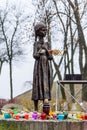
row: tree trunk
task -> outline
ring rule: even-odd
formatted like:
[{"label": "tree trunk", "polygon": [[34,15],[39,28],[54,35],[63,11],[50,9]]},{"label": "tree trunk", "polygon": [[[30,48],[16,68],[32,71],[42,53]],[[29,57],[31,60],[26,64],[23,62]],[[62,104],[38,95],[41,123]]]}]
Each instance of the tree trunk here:
[{"label": "tree trunk", "polygon": [[[61,71],[60,73],[59,67],[54,60],[53,58],[53,62],[56,72],[57,75],[59,80],[62,80]],[[66,99],[65,91],[61,86],[60,88],[63,100],[64,99]]]},{"label": "tree trunk", "polygon": [[9,60],[9,68],[10,80],[10,98],[13,99],[13,87],[12,74],[12,60]]},{"label": "tree trunk", "polygon": [[[78,35],[79,49],[79,61],[80,71],[82,75],[83,80],[87,80],[87,48],[85,39],[83,31],[81,24],[80,18],[78,5],[78,1],[76,0],[74,1],[75,5],[73,4],[71,0],[67,0],[71,6],[74,12],[74,14],[77,26],[78,31]],[[82,100],[86,100],[87,102],[87,86],[86,88],[87,84],[85,84],[84,86],[83,84],[82,95]],[[84,58],[85,63],[84,67],[83,65],[83,52],[84,50],[85,60]]]}]

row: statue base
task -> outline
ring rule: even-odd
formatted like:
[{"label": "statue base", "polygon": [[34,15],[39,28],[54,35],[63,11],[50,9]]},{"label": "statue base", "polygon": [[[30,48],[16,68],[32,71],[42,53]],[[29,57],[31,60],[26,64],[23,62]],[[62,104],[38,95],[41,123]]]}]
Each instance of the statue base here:
[{"label": "statue base", "polygon": [[49,103],[44,103],[43,106],[43,112],[47,114],[45,115],[49,115],[50,110],[50,106]]}]

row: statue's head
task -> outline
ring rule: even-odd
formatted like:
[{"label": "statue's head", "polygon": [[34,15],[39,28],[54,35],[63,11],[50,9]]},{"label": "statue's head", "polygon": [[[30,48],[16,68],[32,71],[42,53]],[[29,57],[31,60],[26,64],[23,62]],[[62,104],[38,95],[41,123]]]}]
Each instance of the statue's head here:
[{"label": "statue's head", "polygon": [[47,28],[45,24],[43,23],[38,23],[37,25],[36,23],[35,29],[34,27],[35,30],[35,34],[37,38],[37,36],[41,37],[45,37],[46,35]]}]

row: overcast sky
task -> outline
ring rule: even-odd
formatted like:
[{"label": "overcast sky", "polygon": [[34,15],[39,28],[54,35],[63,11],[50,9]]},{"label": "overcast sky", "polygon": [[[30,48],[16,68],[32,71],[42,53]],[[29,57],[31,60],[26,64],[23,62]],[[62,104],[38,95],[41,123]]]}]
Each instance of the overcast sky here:
[{"label": "overcast sky", "polygon": [[[26,47],[29,49],[27,51],[29,52],[26,59],[24,60],[26,61],[20,62],[14,65],[13,70],[13,93],[14,93],[13,95],[14,97],[24,92],[30,88],[28,87],[31,87],[31,85],[29,86],[25,85],[24,84],[25,81],[32,81],[33,73],[33,68],[34,60],[32,56],[32,46],[34,44],[28,45],[30,47]],[[2,69],[2,72],[0,76],[0,89],[1,87],[0,94],[0,98],[10,98],[10,94],[9,79],[9,71],[7,63],[6,65],[5,63]],[[23,8],[25,8],[25,12],[28,13],[32,13],[33,16],[32,10],[34,10],[34,8],[32,4],[32,0],[7,0],[10,1],[10,5],[12,3],[16,3],[18,7],[19,5]],[[0,6],[6,7],[5,6],[6,0],[0,0]]]}]

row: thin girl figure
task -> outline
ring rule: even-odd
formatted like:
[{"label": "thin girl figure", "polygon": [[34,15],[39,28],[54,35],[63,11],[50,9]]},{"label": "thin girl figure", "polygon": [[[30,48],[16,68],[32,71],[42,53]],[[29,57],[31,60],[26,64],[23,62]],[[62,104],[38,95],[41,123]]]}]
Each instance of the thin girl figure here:
[{"label": "thin girl figure", "polygon": [[51,61],[53,57],[52,56],[49,52],[48,50],[51,48],[49,48],[49,44],[48,42],[44,42],[44,38],[46,35],[47,30],[46,25],[42,23],[38,23],[35,27],[34,30],[35,28],[35,41],[33,51],[33,56],[35,60],[33,75],[33,84],[32,95],[32,99],[34,102],[34,107],[35,111],[38,111],[38,100],[42,100],[44,104],[45,103],[49,103],[49,100],[51,100],[51,94],[52,82],[52,78],[50,77],[52,77],[51,73],[50,69],[51,71],[50,64],[50,59]]}]

